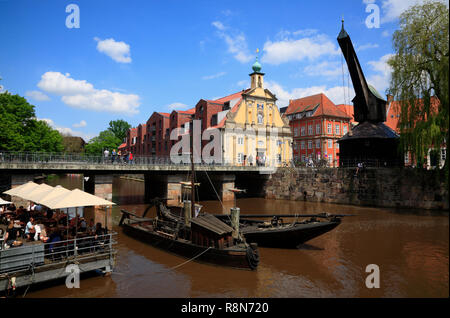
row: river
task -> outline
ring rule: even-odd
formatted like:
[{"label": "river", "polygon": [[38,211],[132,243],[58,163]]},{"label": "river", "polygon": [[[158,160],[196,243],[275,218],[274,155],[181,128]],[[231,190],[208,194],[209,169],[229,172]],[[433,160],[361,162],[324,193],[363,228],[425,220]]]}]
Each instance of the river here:
[{"label": "river", "polygon": [[[80,289],[68,289],[62,282],[31,288],[26,297],[216,297],[227,298],[250,297],[449,297],[449,222],[448,213],[388,209],[278,200],[268,200],[260,198],[245,198],[236,200],[242,214],[259,213],[313,213],[324,212],[356,215],[342,219],[342,224],[332,231],[310,241],[297,250],[260,248],[260,263],[256,271],[237,270],[190,262],[173,270],[171,268],[185,262],[186,260],[157,249],[123,234],[121,228],[117,226],[121,209],[142,213],[147,206],[143,203],[144,183],[115,177],[113,184],[113,201],[117,203],[112,210],[113,231],[118,232],[118,251],[115,270],[110,276],[90,275],[81,279]],[[77,176],[52,177],[46,182],[52,185],[60,184],[68,188],[81,187],[81,177]],[[365,271],[368,264],[377,264],[380,275],[380,288],[366,288],[366,277],[372,273]],[[217,213],[230,208],[233,203],[226,203],[223,208],[218,200],[201,202],[205,211]]]}]

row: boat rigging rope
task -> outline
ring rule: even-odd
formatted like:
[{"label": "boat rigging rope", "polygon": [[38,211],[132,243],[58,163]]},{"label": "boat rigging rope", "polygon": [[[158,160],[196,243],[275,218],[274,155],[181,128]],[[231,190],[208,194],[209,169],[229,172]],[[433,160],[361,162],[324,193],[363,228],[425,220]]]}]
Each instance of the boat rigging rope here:
[{"label": "boat rigging rope", "polygon": [[209,176],[207,171],[205,169],[204,171],[209,181],[210,182],[213,189],[223,209],[225,208],[221,199],[220,198],[220,197],[215,188]]},{"label": "boat rigging rope", "polygon": [[167,270],[172,270],[182,266],[183,265],[184,265],[192,261],[205,253],[213,247],[208,247],[207,249],[199,254],[188,260],[187,261],[180,264],[176,266],[170,268]]}]

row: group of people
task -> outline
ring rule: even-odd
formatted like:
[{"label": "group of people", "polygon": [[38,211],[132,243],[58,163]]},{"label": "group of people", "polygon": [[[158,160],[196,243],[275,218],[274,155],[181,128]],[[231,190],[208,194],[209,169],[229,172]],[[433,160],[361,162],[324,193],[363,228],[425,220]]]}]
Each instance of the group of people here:
[{"label": "group of people", "polygon": [[84,218],[77,215],[71,219],[68,224],[68,215],[58,210],[56,211],[31,203],[26,209],[22,205],[17,209],[13,203],[6,207],[0,207],[0,223],[7,224],[6,229],[0,233],[0,237],[5,245],[0,248],[9,248],[23,245],[23,242],[40,241],[44,243],[52,243],[60,241],[64,239],[68,239],[67,234],[74,236],[81,232],[85,236],[94,236],[96,240],[97,237],[106,233],[101,223],[95,223],[93,217],[87,223]]},{"label": "group of people", "polygon": [[133,163],[133,154],[130,152],[124,151],[124,153],[120,150],[119,149],[116,153],[116,149],[113,149],[111,153],[111,158],[108,157],[110,157],[110,153],[108,149],[105,149],[103,153],[104,157],[104,161],[106,162],[110,160],[112,164],[116,162],[121,163]]}]

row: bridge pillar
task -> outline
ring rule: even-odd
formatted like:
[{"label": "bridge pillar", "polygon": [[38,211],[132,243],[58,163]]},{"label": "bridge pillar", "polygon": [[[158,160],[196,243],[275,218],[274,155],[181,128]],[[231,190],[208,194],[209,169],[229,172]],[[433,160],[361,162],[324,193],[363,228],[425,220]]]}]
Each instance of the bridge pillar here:
[{"label": "bridge pillar", "polygon": [[186,181],[186,175],[164,175],[144,174],[145,184],[145,202],[149,202],[150,199],[158,197],[161,198],[168,198],[167,203],[169,205],[179,205],[182,200],[182,194],[181,181]]},{"label": "bridge pillar", "polygon": [[[102,198],[109,201],[113,201],[112,200],[113,175],[103,175],[85,174],[83,179],[84,185],[84,191]],[[85,219],[88,220],[93,217],[95,223],[99,222],[103,225],[107,222],[108,229],[112,229],[112,206],[108,206],[107,208],[103,206],[96,206],[93,208],[89,208],[85,209]]]},{"label": "bridge pillar", "polygon": [[[227,174],[209,174],[209,177],[213,184],[216,191],[220,198],[221,202],[228,201],[233,201],[235,196],[233,192],[228,190],[235,187],[235,175]],[[211,188],[211,182],[207,179],[203,179],[203,186]],[[217,196],[214,192],[214,198],[217,199]],[[213,189],[208,191],[214,191]]]}]

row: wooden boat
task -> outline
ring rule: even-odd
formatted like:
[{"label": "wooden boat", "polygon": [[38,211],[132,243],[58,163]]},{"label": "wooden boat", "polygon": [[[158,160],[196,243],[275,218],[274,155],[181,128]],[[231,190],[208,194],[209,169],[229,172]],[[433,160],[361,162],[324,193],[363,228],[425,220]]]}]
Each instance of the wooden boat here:
[{"label": "wooden boat", "polygon": [[124,233],[142,240],[150,245],[174,254],[199,262],[241,269],[256,269],[259,262],[259,255],[256,244],[247,244],[243,242],[236,242],[232,237],[232,228],[212,215],[204,214],[192,219],[190,226],[184,225],[184,222],[173,222],[159,218],[140,218],[132,213],[122,210],[122,215],[121,226],[123,226]]},{"label": "wooden boat", "polygon": [[[123,226],[124,232],[132,236],[139,238],[153,246],[174,254],[199,262],[236,268],[253,270],[257,268],[259,261],[259,255],[256,244],[247,244],[235,229],[239,226],[232,227],[210,214],[197,214],[195,200],[195,186],[199,184],[194,182],[194,162],[191,148],[191,180],[186,184],[191,191],[191,201],[185,201],[183,209],[178,211],[179,215],[184,212],[183,218],[174,215],[161,200],[154,200],[153,204],[157,207],[157,214],[155,218],[145,218],[148,207],[141,218],[132,213],[122,210],[122,217],[119,225]],[[192,133],[191,135],[191,146],[192,144]]]},{"label": "wooden boat", "polygon": [[[338,226],[341,222],[341,216],[329,215],[325,221],[316,220],[322,215],[313,215],[311,218],[301,222],[295,221],[288,223],[283,222],[279,216],[261,215],[255,217],[272,217],[271,223],[260,220],[253,220],[248,218],[256,216],[254,215],[242,215],[239,223],[240,231],[245,238],[246,242],[251,243],[256,243],[261,247],[284,248],[296,248],[301,244],[330,231]],[[215,215],[220,219],[226,223],[230,222],[228,215]],[[286,215],[292,217],[295,215]]]}]

